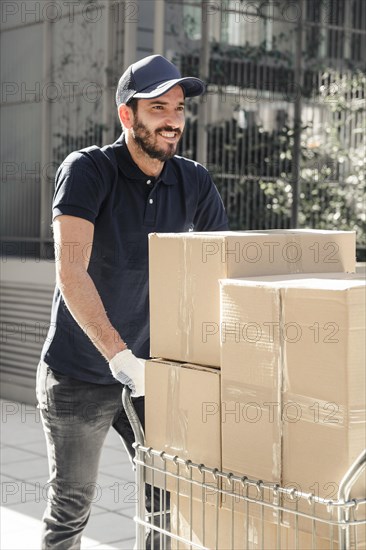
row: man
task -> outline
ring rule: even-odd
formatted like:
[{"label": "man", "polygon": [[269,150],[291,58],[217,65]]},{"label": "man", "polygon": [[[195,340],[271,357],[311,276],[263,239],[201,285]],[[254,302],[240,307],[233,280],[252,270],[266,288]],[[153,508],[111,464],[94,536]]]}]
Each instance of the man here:
[{"label": "man", "polygon": [[96,482],[102,445],[111,425],[119,432],[129,454],[133,457],[133,433],[121,405],[121,383],[130,386],[139,418],[144,419],[144,359],[149,357],[148,262],[148,233],[153,232],[169,232],[227,230],[227,218],[219,195],[207,171],[200,164],[174,155],[184,128],[184,98],[201,95],[205,89],[203,81],[192,77],[182,78],[177,68],[161,55],[147,57],[130,66],[120,78],[116,96],[119,116],[124,132],[114,144],[101,149],[94,147],[70,154],[57,172],[53,211],[53,225],[56,259],[56,287],[53,302],[50,330],[43,349],[37,376],[37,391],[48,447],[50,478],[49,502],[44,516],[43,549],[79,549],[82,532],[88,520],[92,496],[89,490]]}]

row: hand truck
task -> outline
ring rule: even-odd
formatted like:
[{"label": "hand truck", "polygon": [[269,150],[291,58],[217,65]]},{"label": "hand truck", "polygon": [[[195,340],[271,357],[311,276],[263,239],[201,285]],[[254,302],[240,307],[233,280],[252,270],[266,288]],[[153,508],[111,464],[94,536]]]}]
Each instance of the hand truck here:
[{"label": "hand truck", "polygon": [[[202,549],[228,550],[271,549],[302,550],[326,548],[340,550],[366,549],[366,494],[362,498],[350,499],[351,489],[366,467],[366,450],[362,452],[345,474],[339,485],[337,498],[333,500],[321,498],[317,495],[243,476],[238,476],[173,456],[145,445],[144,433],[130,397],[130,391],[126,386],[122,393],[122,401],[135,435],[135,457],[137,494],[135,520],[136,526],[136,550]],[[174,523],[167,506],[167,486],[171,488],[173,479],[175,484],[175,520],[182,517],[180,510],[180,487],[185,487],[184,505],[187,528],[180,532],[179,521]],[[160,504],[155,511],[153,498],[150,512],[146,513],[145,498],[147,483],[153,492],[160,491]],[[220,504],[225,498],[228,503],[226,514],[225,543],[220,542],[220,525],[221,517]],[[215,497],[205,506],[207,492],[213,490],[212,483],[207,482],[208,477],[216,480]],[[290,525],[291,541],[284,541],[283,532],[285,524]],[[197,486],[202,492],[202,501],[197,518]],[[250,517],[256,518],[257,529],[254,535],[249,522]],[[193,522],[199,525],[200,537],[195,536]],[[271,542],[268,547],[266,528],[272,531]],[[235,523],[239,517],[241,522],[239,530]],[[240,538],[238,543],[235,533],[239,533]],[[271,522],[265,521],[271,513]],[[302,537],[305,532],[306,544]],[[239,507],[241,514],[235,513]],[[324,538],[318,538],[320,532]]]}]

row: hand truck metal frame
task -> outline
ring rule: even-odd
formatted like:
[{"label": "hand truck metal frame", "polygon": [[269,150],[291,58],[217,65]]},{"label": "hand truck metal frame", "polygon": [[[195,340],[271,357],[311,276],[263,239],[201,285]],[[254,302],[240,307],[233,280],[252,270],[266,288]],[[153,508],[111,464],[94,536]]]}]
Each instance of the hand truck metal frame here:
[{"label": "hand truck metal frame", "polygon": [[[263,520],[265,510],[270,510],[277,516],[277,548],[281,549],[280,526],[284,513],[291,517],[295,534],[295,543],[294,550],[300,549],[298,537],[299,523],[300,518],[304,518],[312,524],[311,536],[313,549],[316,549],[317,524],[326,524],[329,528],[329,539],[330,549],[337,548],[341,550],[358,549],[357,529],[362,525],[366,526],[366,498],[350,499],[351,490],[354,484],[366,467],[366,449],[361,453],[343,477],[339,485],[337,499],[333,500],[321,498],[311,493],[305,493],[293,488],[286,488],[273,483],[266,483],[260,480],[236,476],[229,472],[223,472],[218,469],[214,469],[145,446],[144,433],[131,399],[131,392],[126,386],[122,393],[122,402],[134,432],[136,456],[134,460],[136,467],[135,473],[137,489],[135,518],[136,528],[136,549],[145,550],[148,531],[159,537],[158,546],[152,542],[151,548],[157,550],[170,548],[170,543],[173,539],[189,548],[207,549],[207,547],[177,535],[167,529],[166,508],[155,511],[153,500],[151,512],[147,513],[145,507],[145,486],[147,479],[154,490],[154,477],[159,476],[164,479],[163,485],[159,483],[160,494],[166,498],[167,477],[175,478],[178,487],[181,482],[189,484],[190,508],[189,517],[192,518],[192,490],[194,486],[202,487],[202,494],[207,490],[212,490],[212,484],[206,482],[207,476],[216,480],[217,507],[219,507],[219,495],[241,501],[248,511],[250,504],[259,508],[260,512],[259,517]],[[244,489],[240,494],[234,492],[235,483]],[[243,543],[243,548],[250,548],[248,538]],[[197,481],[197,471],[202,477],[202,481]],[[362,518],[359,517],[359,508],[363,509]],[[234,521],[234,505],[232,505],[232,520]],[[181,472],[180,466],[184,466],[185,476]],[[216,531],[216,548],[218,549],[218,536]],[[176,466],[176,474],[172,470],[171,465]],[[299,502],[304,506],[299,510]],[[302,509],[307,504],[307,512]],[[263,543],[264,537],[262,529],[261,535]],[[203,511],[203,525],[205,520]]]}]

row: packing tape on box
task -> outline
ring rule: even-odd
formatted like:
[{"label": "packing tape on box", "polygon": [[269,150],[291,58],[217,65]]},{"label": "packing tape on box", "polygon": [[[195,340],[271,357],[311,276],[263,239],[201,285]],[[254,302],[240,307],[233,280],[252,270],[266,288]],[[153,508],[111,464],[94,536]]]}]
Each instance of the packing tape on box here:
[{"label": "packing tape on box", "polygon": [[180,358],[187,361],[193,351],[193,337],[194,309],[193,296],[194,282],[191,276],[191,269],[192,261],[191,257],[192,251],[191,243],[186,239],[180,239],[180,245],[182,249],[180,256],[181,260],[180,264],[177,284],[179,291],[178,329],[181,336],[180,347]]},{"label": "packing tape on box", "polygon": [[301,421],[309,422],[315,424],[321,424],[330,428],[343,429],[345,425],[363,424],[366,428],[366,408],[346,408],[335,402],[326,401],[313,397],[291,394],[287,393],[285,397],[282,408],[282,421],[294,423]]},{"label": "packing tape on box", "polygon": [[283,337],[282,338],[284,328],[285,308],[284,306],[285,302],[286,289],[278,289],[277,293],[279,301],[279,347],[281,379],[280,382],[281,392],[288,391],[289,387],[289,377],[286,358],[286,354],[285,343]]},{"label": "packing tape on box", "polygon": [[168,397],[167,410],[171,412],[166,420],[166,445],[170,452],[174,452],[182,458],[187,458],[187,451],[188,447],[187,443],[188,423],[188,415],[187,411],[183,410],[180,405],[180,377],[183,367],[171,365],[169,369],[168,382]]}]

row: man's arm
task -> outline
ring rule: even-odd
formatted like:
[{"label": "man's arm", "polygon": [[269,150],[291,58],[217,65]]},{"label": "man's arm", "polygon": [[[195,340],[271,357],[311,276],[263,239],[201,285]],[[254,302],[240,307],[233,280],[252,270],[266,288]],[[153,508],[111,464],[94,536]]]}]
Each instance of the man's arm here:
[{"label": "man's arm", "polygon": [[85,251],[90,249],[90,245],[93,241],[94,227],[92,223],[82,218],[65,215],[59,215],[54,220],[54,237],[56,252],[56,280],[65,302],[71,314],[96,347],[108,361],[113,376],[121,383],[127,385],[131,388],[133,397],[144,396],[144,361],[135,357],[110,322],[98,292],[92,280],[87,271],[90,258],[85,257]]},{"label": "man's arm", "polygon": [[90,245],[93,241],[94,231],[94,225],[87,220],[77,217],[65,215],[55,217],[53,225],[56,254],[56,281],[66,304],[71,314],[103,356],[109,361],[119,352],[127,348],[121,337],[111,324],[108,318],[100,296],[92,280],[87,271],[89,260],[85,251],[90,250]]}]

